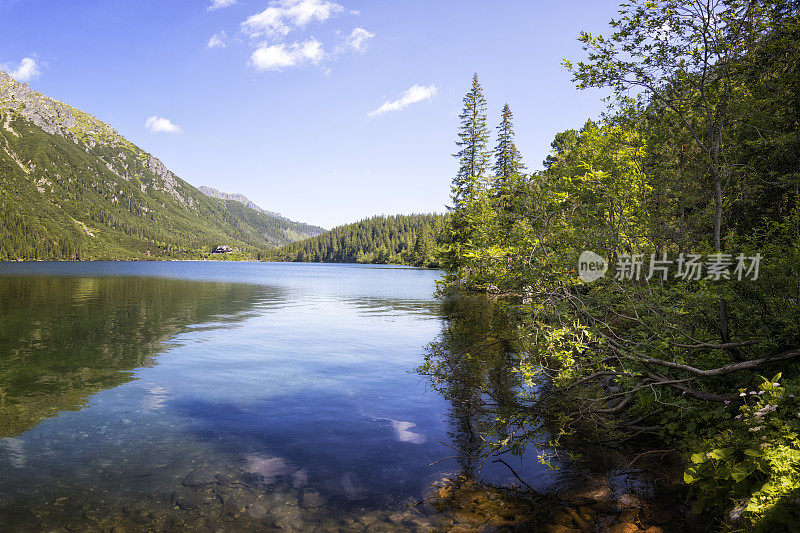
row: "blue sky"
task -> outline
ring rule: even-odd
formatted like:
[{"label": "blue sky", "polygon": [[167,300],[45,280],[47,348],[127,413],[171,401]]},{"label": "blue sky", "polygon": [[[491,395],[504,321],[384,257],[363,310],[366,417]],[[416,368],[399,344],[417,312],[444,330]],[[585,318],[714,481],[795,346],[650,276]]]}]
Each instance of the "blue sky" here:
[{"label": "blue sky", "polygon": [[554,134],[600,114],[604,106],[597,91],[576,91],[560,60],[581,58],[578,31],[604,32],[616,9],[616,1],[326,0],[134,0],[124,1],[0,0],[0,65],[28,81],[34,89],[82,109],[113,125],[125,137],[163,160],[167,166],[187,182],[245,194],[259,205],[294,219],[330,227],[378,214],[444,211],[456,163],[453,157],[461,101],[475,71],[479,74],[489,105],[490,122],[494,128],[503,104],[508,103],[515,115],[518,145],[529,168],[540,168]]}]

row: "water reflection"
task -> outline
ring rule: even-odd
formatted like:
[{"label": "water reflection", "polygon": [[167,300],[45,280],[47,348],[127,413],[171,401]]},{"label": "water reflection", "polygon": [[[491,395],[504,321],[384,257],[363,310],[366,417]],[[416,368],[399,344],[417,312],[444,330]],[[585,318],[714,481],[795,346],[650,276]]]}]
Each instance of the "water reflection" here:
[{"label": "water reflection", "polygon": [[388,317],[402,315],[415,315],[433,317],[440,317],[442,308],[440,302],[429,300],[394,299],[378,298],[360,298],[350,298],[346,300],[350,305],[367,315],[375,315]]},{"label": "water reflection", "polygon": [[[203,264],[34,264],[39,275],[12,275],[20,265],[0,265],[0,390],[0,413],[0,505],[0,523],[5,531],[110,529],[115,526],[161,530],[199,529],[286,530],[421,530],[451,524],[432,508],[417,505],[432,483],[459,471],[478,474],[476,461],[438,460],[453,454],[450,445],[469,453],[476,444],[475,429],[495,424],[473,407],[481,402],[514,401],[515,375],[508,373],[514,352],[497,314],[478,301],[446,303],[447,323],[434,296],[436,272],[343,265]],[[424,347],[439,335],[447,328],[434,348],[461,369],[461,381],[447,384],[444,396],[430,392],[413,369],[420,364]],[[514,479],[503,465],[489,464],[480,475],[500,484]],[[524,472],[531,483],[540,474],[536,466]],[[471,355],[476,344],[483,347],[479,358]],[[553,475],[541,473],[542,487]]]},{"label": "water reflection", "polygon": [[331,530],[362,529],[370,522],[397,529],[429,528],[438,522],[404,506],[409,501],[418,502],[429,483],[443,474],[427,465],[443,455],[443,402],[434,395],[426,396],[418,378],[408,372],[419,360],[421,347],[435,335],[441,324],[433,294],[435,272],[339,266],[175,264],[28,264],[38,275],[22,275],[20,265],[0,265],[0,389],[0,523],[4,530],[147,528],[155,530],[210,528],[307,530],[319,527]]},{"label": "water reflection", "polygon": [[[539,450],[532,446],[528,450],[506,445],[510,436],[525,434],[533,436],[542,432],[535,414],[537,410],[532,395],[520,396],[526,387],[519,373],[513,371],[518,364],[514,321],[502,304],[481,295],[450,294],[444,297],[442,314],[448,319],[440,337],[427,348],[424,365],[417,369],[441,395],[449,401],[450,439],[453,444],[453,455],[459,463],[459,475],[464,478],[492,482],[511,482],[519,485],[521,481],[537,489],[549,488],[558,476],[537,461]],[[525,473],[525,480],[516,477],[515,472]]]},{"label": "water reflection", "polygon": [[[60,411],[81,409],[94,393],[131,381],[133,369],[151,365],[155,354],[164,349],[163,343],[188,325],[225,319],[215,327],[230,327],[243,319],[255,303],[268,297],[273,302],[278,299],[278,289],[248,285],[217,283],[204,283],[170,279],[38,277],[2,277],[0,281],[0,438],[17,435]],[[146,407],[153,410],[163,404],[166,389],[154,388]]]}]

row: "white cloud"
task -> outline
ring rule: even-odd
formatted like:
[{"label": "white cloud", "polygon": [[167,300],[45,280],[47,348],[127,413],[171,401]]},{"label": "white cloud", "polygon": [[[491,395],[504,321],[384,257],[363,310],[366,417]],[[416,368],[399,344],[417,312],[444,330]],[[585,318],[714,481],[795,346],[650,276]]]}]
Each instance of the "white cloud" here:
[{"label": "white cloud", "polygon": [[206,8],[210,11],[218,9],[231,6],[237,3],[237,0],[212,0],[212,4]]},{"label": "white cloud", "polygon": [[324,22],[335,14],[343,11],[343,6],[328,0],[273,0],[265,10],[250,17],[241,24],[243,31],[253,37],[265,36],[271,38],[286,36],[293,28],[302,28],[312,21]]},{"label": "white cloud", "polygon": [[224,30],[223,30],[212,35],[208,42],[206,47],[209,49],[218,48],[222,48],[226,47],[226,40],[227,36]]},{"label": "white cloud", "polygon": [[366,50],[370,40],[375,37],[375,34],[361,27],[357,27],[352,31],[350,35],[345,38],[345,41],[342,47],[343,50],[348,49],[352,50],[358,53],[364,53]]},{"label": "white cloud", "polygon": [[30,57],[26,57],[20,61],[19,65],[15,68],[10,68],[8,74],[17,81],[21,83],[27,82],[37,78],[40,74],[40,70],[36,61]]},{"label": "white cloud", "polygon": [[243,31],[253,37],[257,37],[265,34],[271,37],[279,37],[284,36],[289,33],[289,28],[284,21],[281,9],[277,7],[268,7],[263,11],[250,17],[241,24]]},{"label": "white cloud", "polygon": [[[302,36],[286,37],[291,33],[296,32],[300,34],[311,22],[324,23],[338,14],[347,12],[343,6],[333,0],[271,0],[264,10],[251,16],[241,23],[242,33],[250,37],[254,49],[250,57],[249,65],[259,71],[279,71],[287,68],[313,64],[317,65],[324,61],[334,61],[343,53],[353,51],[359,53],[365,52],[374,34],[363,28],[356,28],[348,35],[340,37],[339,45],[331,44],[331,48],[325,50],[319,41],[306,33]],[[329,68],[322,70],[326,75],[331,72]]]},{"label": "white cloud", "polygon": [[146,128],[153,133],[181,133],[181,128],[173,123],[168,119],[156,116],[152,116],[147,119],[145,126]]},{"label": "white cloud", "polygon": [[430,100],[438,94],[438,88],[433,85],[426,86],[414,85],[403,92],[397,100],[392,101],[388,101],[372,112],[368,113],[370,117],[393,111],[401,110],[412,104]]},{"label": "white cloud", "polygon": [[320,42],[312,37],[305,41],[288,44],[282,43],[271,45],[264,44],[255,50],[251,56],[250,64],[258,71],[278,71],[285,68],[308,64],[318,64],[324,56],[324,51]]}]

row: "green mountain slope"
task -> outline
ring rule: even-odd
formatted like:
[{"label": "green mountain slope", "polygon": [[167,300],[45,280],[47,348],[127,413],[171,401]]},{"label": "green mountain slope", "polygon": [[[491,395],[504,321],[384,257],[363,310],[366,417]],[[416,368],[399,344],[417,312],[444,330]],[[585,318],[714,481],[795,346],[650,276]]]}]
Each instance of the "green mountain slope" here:
[{"label": "green mountain slope", "polygon": [[[291,241],[296,241],[322,234],[327,230],[323,228],[307,224],[294,222],[277,213],[265,210],[241,194],[229,194],[210,187],[201,186],[197,189],[206,196],[222,200],[229,210],[236,212],[239,217],[248,222],[252,227],[261,228],[262,234],[267,235],[267,240],[277,245],[285,244],[286,240],[278,241],[270,241],[269,235],[273,226],[280,229],[281,234]],[[267,218],[254,215],[252,211],[267,215]],[[243,204],[244,209],[236,204]]]},{"label": "green mountain slope", "polygon": [[432,267],[438,267],[438,256],[437,249],[445,225],[446,215],[436,214],[416,214],[413,215],[378,216],[335,228],[321,235],[283,247],[271,253],[268,257],[282,261],[352,263],[393,263]]},{"label": "green mountain slope", "polygon": [[240,203],[210,198],[173,174],[156,158],[126,140],[112,128],[84,112],[35,92],[0,71],[0,260],[29,259],[90,259],[195,258],[207,255],[214,246],[227,244],[250,257],[258,257],[269,249],[320,233],[320,229],[248,208]]}]

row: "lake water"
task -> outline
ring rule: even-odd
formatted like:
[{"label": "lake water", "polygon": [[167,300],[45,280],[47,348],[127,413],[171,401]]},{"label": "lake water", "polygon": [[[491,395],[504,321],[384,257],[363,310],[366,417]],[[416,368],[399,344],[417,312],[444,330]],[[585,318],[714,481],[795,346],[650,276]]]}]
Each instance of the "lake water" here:
[{"label": "lake water", "polygon": [[[432,523],[432,508],[409,507],[424,497],[431,484],[460,470],[457,460],[436,461],[454,454],[452,408],[413,371],[422,361],[425,347],[441,334],[444,324],[440,303],[434,298],[436,271],[387,266],[209,262],[0,263],[0,530],[20,530],[128,526],[161,529],[189,527],[363,529],[365,515],[403,530]],[[534,487],[545,490],[559,479],[534,459],[515,459],[515,469]],[[496,484],[515,482],[507,468],[487,465],[481,477]]]}]

